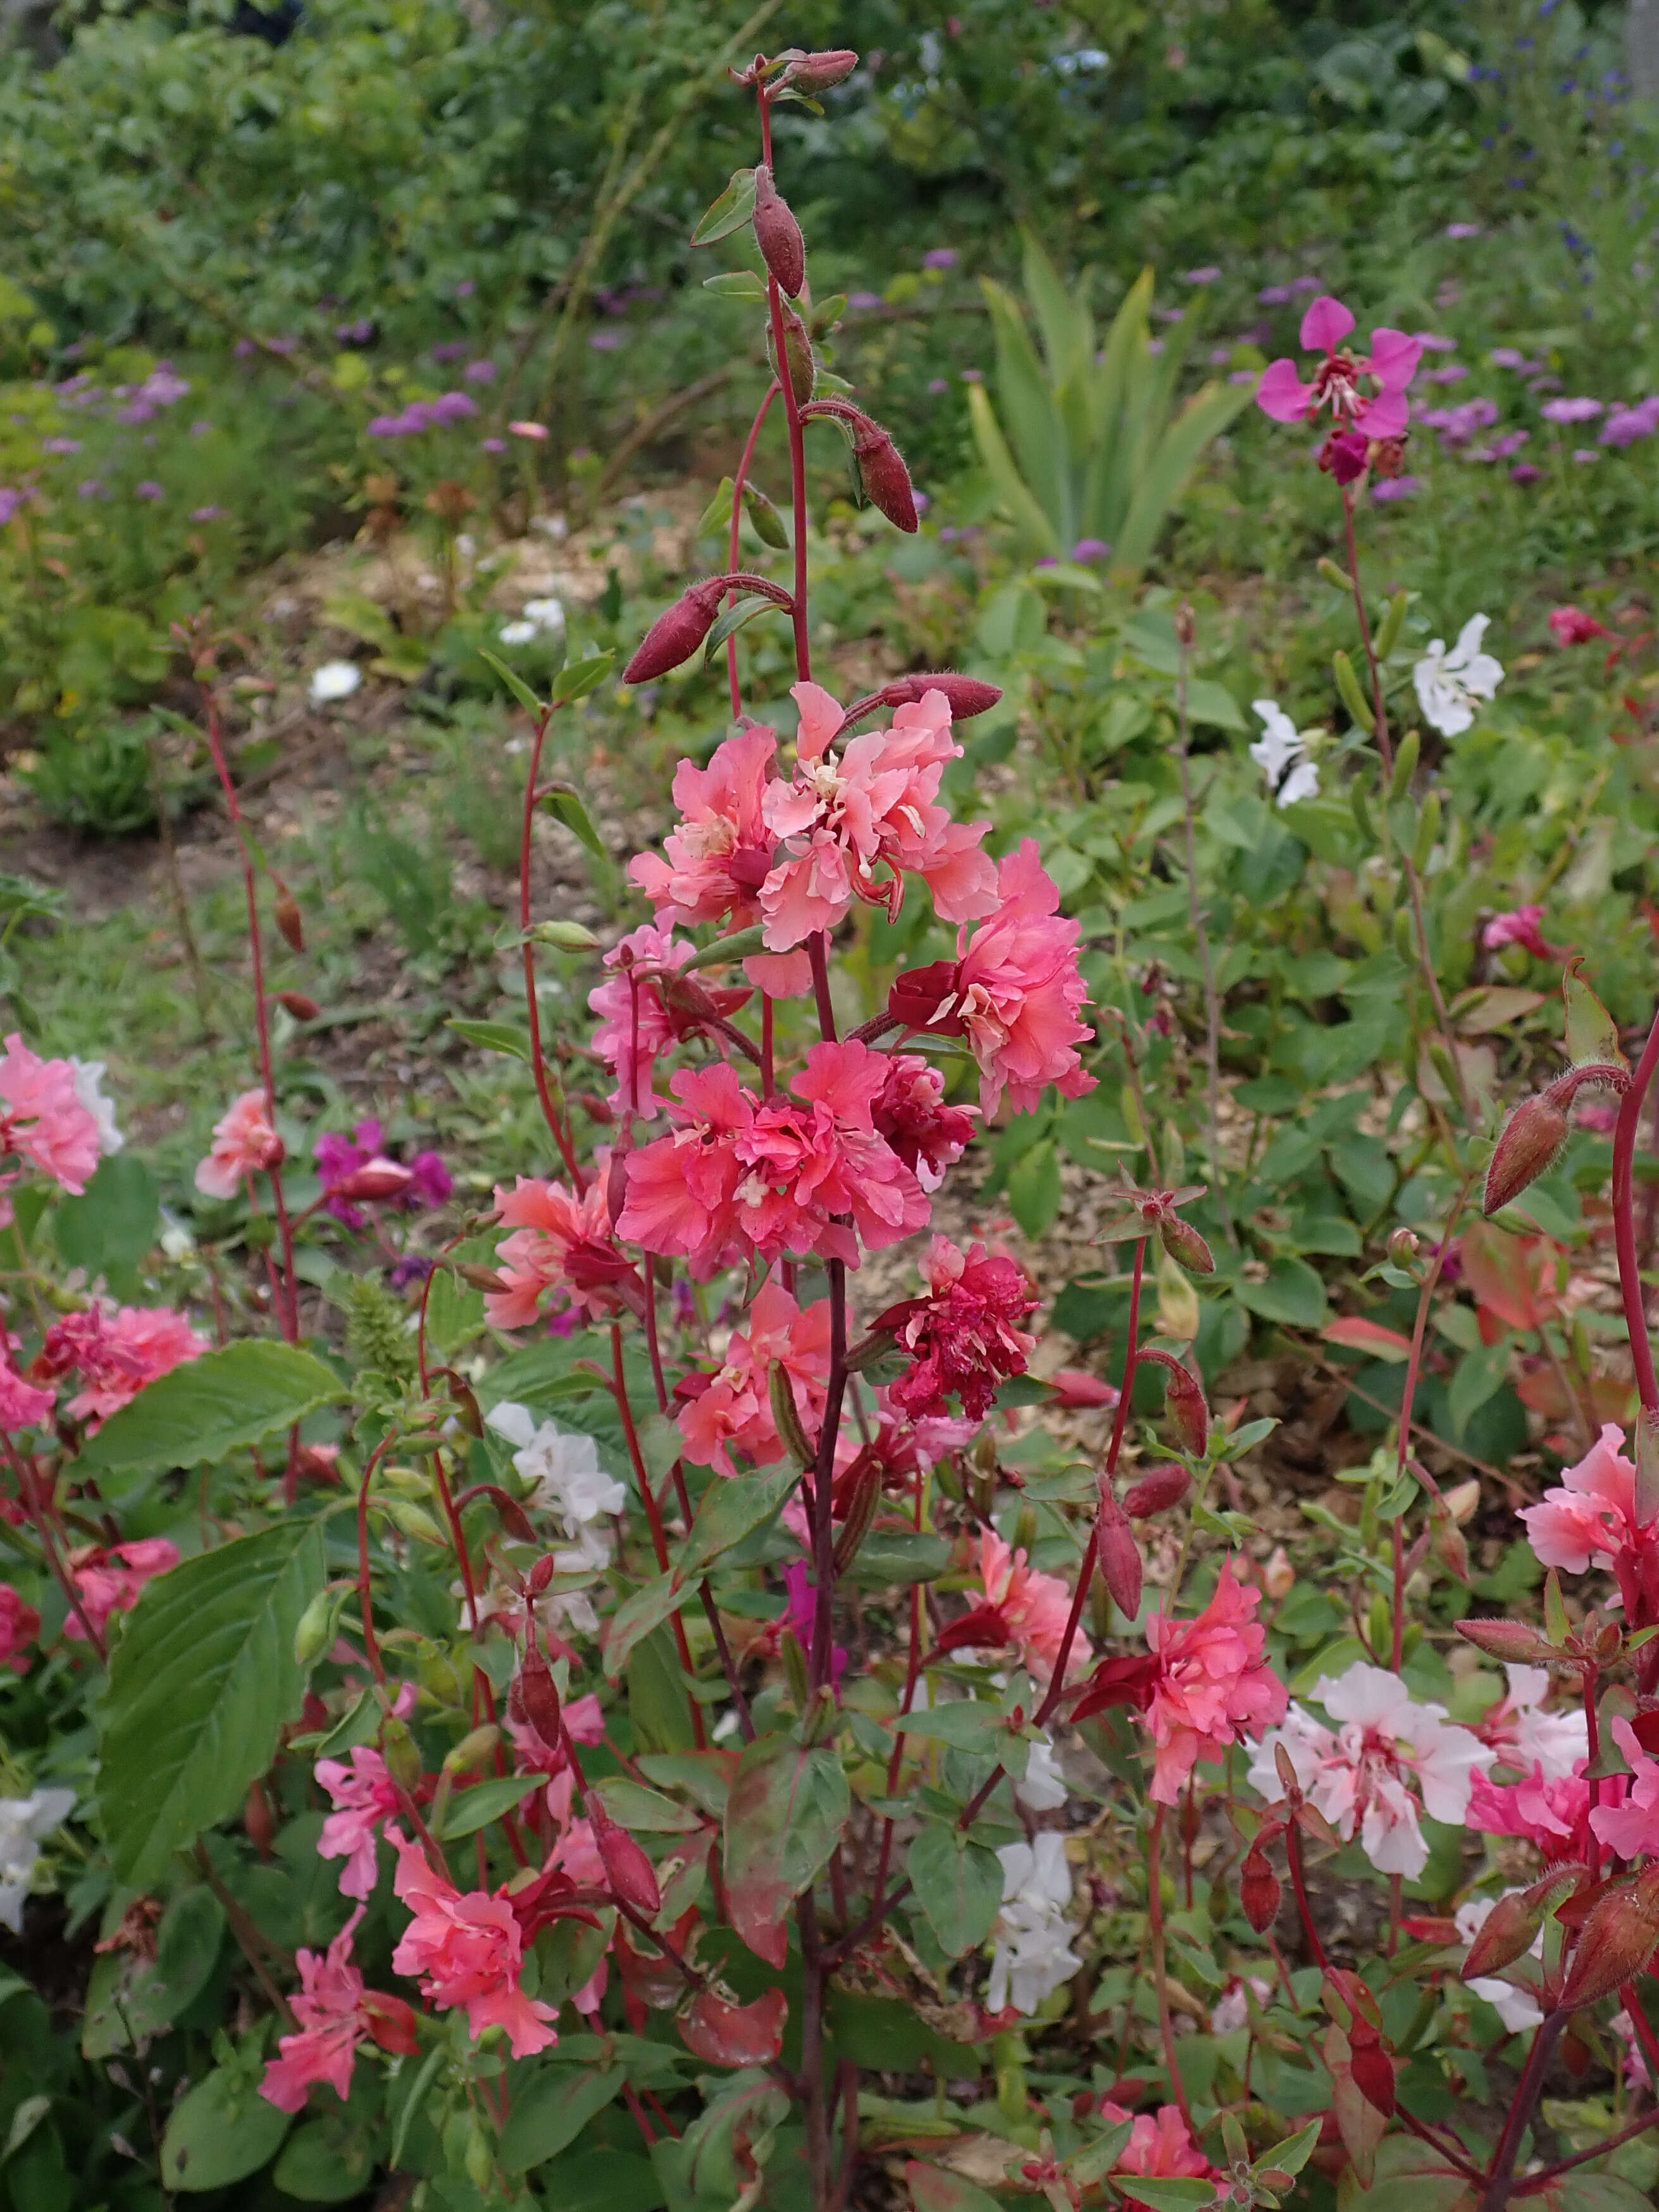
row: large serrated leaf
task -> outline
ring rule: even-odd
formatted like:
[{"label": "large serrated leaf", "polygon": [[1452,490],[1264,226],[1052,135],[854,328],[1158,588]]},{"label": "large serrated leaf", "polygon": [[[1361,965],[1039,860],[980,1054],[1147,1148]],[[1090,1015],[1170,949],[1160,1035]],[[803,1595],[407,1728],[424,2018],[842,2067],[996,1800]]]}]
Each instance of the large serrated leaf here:
[{"label": "large serrated leaf", "polygon": [[759,1736],[745,1747],[727,1800],[725,1823],[725,1865],[732,1923],[746,1945],[769,1964],[781,1971],[787,1958],[786,1915],[793,1899],[811,1883],[837,1844],[851,1810],[846,1775],[836,1753],[823,1746],[804,1748],[786,1735]]},{"label": "large serrated leaf", "polygon": [[301,1420],[307,1413],[346,1395],[346,1387],[322,1361],[297,1346],[248,1339],[204,1354],[155,1379],[109,1418],[82,1449],[76,1463],[76,1478],[95,1477],[106,1491],[141,1474],[218,1461]]},{"label": "large serrated leaf", "polygon": [[242,1807],[251,1781],[269,1768],[283,1727],[300,1713],[306,1679],[293,1654],[300,1618],[325,1583],[325,1566],[321,1521],[291,1519],[183,1562],[145,1587],[112,1655],[110,1682],[99,1711],[101,1732],[99,1804],[117,1880],[143,1889],[158,1881],[173,1852]]}]

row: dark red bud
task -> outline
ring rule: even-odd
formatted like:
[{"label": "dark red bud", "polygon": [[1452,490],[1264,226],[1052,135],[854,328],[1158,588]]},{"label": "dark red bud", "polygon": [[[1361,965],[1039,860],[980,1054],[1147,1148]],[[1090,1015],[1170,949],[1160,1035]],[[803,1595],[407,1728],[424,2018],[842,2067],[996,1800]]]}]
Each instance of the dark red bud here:
[{"label": "dark red bud", "polygon": [[1531,1948],[1543,1923],[1545,1907],[1542,1900],[1531,1901],[1523,1892],[1514,1892],[1499,1899],[1473,1940],[1460,1973],[1465,1981],[1492,1975],[1525,1954]]},{"label": "dark red bud", "polygon": [[1139,1613],[1143,1582],[1143,1563],[1124,1509],[1108,1493],[1102,1498],[1097,1523],[1097,1552],[1102,1577],[1115,1606],[1126,1620],[1133,1622]]},{"label": "dark red bud", "polygon": [[699,649],[714,623],[726,586],[723,580],[713,580],[693,585],[654,623],[623,672],[623,682],[632,686],[649,683],[684,663]]},{"label": "dark red bud", "polygon": [[1067,1410],[1110,1409],[1116,1407],[1119,1394],[1115,1387],[1084,1370],[1068,1368],[1058,1370],[1048,1378],[1054,1394],[1054,1405]]},{"label": "dark red bud", "polygon": [[786,200],[778,193],[769,167],[763,163],[756,169],[756,191],[753,225],[756,239],[769,270],[783,292],[792,299],[801,294],[805,282],[805,247],[799,227]]},{"label": "dark red bud", "polygon": [[1397,2108],[1395,2061],[1381,2045],[1374,2041],[1352,2046],[1349,2067],[1353,2081],[1368,2103],[1382,2114],[1391,2117]]},{"label": "dark red bud", "polygon": [[845,80],[858,65],[858,54],[851,50],[823,50],[810,52],[790,65],[785,75],[785,82],[801,92],[814,94],[828,89]]},{"label": "dark red bud", "polygon": [[915,533],[919,527],[913,487],[908,467],[889,433],[867,421],[855,441],[853,450],[864,491],[880,513],[903,532]]},{"label": "dark red bud", "polygon": [[300,908],[288,887],[279,878],[273,878],[276,896],[274,909],[274,916],[280,933],[293,951],[301,952],[304,950],[303,926]]},{"label": "dark red bud", "polygon": [[505,1279],[495,1270],[480,1262],[450,1262],[455,1273],[471,1286],[484,1292],[497,1295],[504,1293],[507,1286]]},{"label": "dark red bud", "polygon": [[992,1604],[981,1602],[949,1624],[941,1632],[933,1650],[935,1657],[959,1649],[993,1649],[1014,1640],[1001,1609]]},{"label": "dark red bud", "polygon": [[574,1091],[568,1094],[572,1103],[580,1107],[590,1121],[601,1127],[610,1127],[615,1121],[614,1112],[608,1101],[592,1091]]},{"label": "dark red bud", "polygon": [[330,1194],[350,1200],[381,1201],[396,1197],[406,1191],[414,1179],[409,1168],[384,1158],[374,1158],[328,1187]]},{"label": "dark red bud", "polygon": [[1489,1166],[1483,1199],[1483,1212],[1489,1217],[1518,1197],[1536,1178],[1547,1171],[1558,1157],[1569,1132],[1568,1115],[1561,1105],[1545,1092],[1526,1099],[1511,1115],[1501,1134]]},{"label": "dark red bud", "polygon": [[1595,2002],[1643,1972],[1659,1942],[1659,1898],[1654,1887],[1659,1870],[1650,1869],[1632,1887],[1614,1890],[1599,1898],[1586,1917],[1561,1993],[1560,2005],[1570,2011]]},{"label": "dark red bud", "polygon": [[544,1556],[536,1563],[526,1579],[526,1589],[533,1600],[544,1593],[556,1571],[556,1556],[550,1553]]},{"label": "dark red bud", "polygon": [[359,2000],[360,2013],[373,2040],[380,2049],[403,2056],[413,2056],[420,2050],[415,2011],[405,2001],[393,1995],[378,1990],[365,1990]]},{"label": "dark red bud", "polygon": [[906,1029],[945,1036],[963,1035],[965,1026],[959,1014],[948,1011],[957,996],[957,963],[944,959],[899,975],[890,988],[887,1011],[890,1018],[901,1023]]},{"label": "dark red bud", "polygon": [[897,678],[883,689],[885,703],[893,706],[920,701],[930,690],[943,691],[950,706],[953,720],[969,720],[991,709],[1002,697],[1000,687],[951,671],[917,673]]},{"label": "dark red bud", "polygon": [[607,1171],[606,1201],[610,1220],[613,1231],[626,1204],[629,1171],[627,1152],[617,1151],[612,1154]]},{"label": "dark red bud", "polygon": [[1282,1893],[1280,1881],[1259,1843],[1248,1851],[1240,1871],[1240,1903],[1248,1921],[1256,1934],[1264,1934],[1277,1920]]},{"label": "dark red bud", "polygon": [[318,1018],[321,1011],[317,1002],[306,994],[296,991],[283,991],[275,994],[276,1002],[296,1020],[308,1022]]},{"label": "dark red bud", "polygon": [[653,1920],[661,1905],[660,1892],[651,1861],[634,1838],[608,1817],[594,1796],[586,1800],[595,1844],[605,1869],[608,1885],[617,1902],[647,1921]]},{"label": "dark red bud", "polygon": [[[551,1748],[559,1745],[561,1732],[561,1705],[552,1673],[540,1650],[532,1644],[529,1645],[509,1691],[509,1709],[530,1725],[543,1742]],[[543,1565],[551,1562],[538,1562],[538,1571]]]},{"label": "dark red bud", "polygon": [[1181,1503],[1190,1487],[1190,1475],[1186,1468],[1173,1462],[1149,1471],[1127,1489],[1122,1499],[1123,1511],[1132,1518],[1143,1518]]},{"label": "dark red bud", "polygon": [[1194,1457],[1202,1457],[1207,1441],[1208,1408],[1201,1384],[1173,1353],[1149,1348],[1137,1353],[1138,1362],[1151,1362],[1164,1367],[1167,1376],[1165,1408],[1183,1448]]}]

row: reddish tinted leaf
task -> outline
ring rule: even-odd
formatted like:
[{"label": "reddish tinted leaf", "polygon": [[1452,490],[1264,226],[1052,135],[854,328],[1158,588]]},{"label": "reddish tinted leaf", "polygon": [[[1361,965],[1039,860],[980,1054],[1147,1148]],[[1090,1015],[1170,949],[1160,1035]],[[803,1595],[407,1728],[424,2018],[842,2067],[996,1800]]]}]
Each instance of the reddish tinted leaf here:
[{"label": "reddish tinted leaf", "polygon": [[678,2024],[683,2039],[694,2055],[709,2063],[735,2068],[767,2063],[779,2054],[787,2008],[784,1990],[775,1988],[746,2006],[726,2004],[708,1990],[701,1991]]},{"label": "reddish tinted leaf", "polygon": [[725,1864],[732,1925],[751,1951],[781,1971],[787,1956],[785,1917],[789,1906],[827,1862],[849,1816],[850,1798],[844,1772],[837,1755],[824,1747],[804,1748],[786,1735],[768,1735],[745,1747],[727,1802],[725,1823]]},{"label": "reddish tinted leaf", "polygon": [[1328,1324],[1320,1333],[1325,1340],[1347,1348],[1365,1352],[1374,1358],[1388,1360],[1403,1360],[1410,1355],[1410,1339],[1403,1334],[1361,1316],[1342,1316]]},{"label": "reddish tinted leaf", "polygon": [[1553,1286],[1555,1245],[1544,1237],[1516,1237],[1486,1222],[1466,1230],[1460,1241],[1463,1274],[1480,1306],[1502,1323],[1516,1329],[1534,1331],[1556,1311],[1558,1304]]}]

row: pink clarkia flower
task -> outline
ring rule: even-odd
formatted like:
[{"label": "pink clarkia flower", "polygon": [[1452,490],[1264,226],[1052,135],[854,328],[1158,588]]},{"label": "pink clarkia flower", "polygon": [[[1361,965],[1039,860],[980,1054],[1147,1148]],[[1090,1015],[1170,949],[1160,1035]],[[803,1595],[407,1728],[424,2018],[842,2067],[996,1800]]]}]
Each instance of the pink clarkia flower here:
[{"label": "pink clarkia flower", "polygon": [[1546,1710],[1552,1681],[1547,1668],[1505,1662],[1508,1686],[1504,1696],[1484,1715],[1476,1732],[1504,1765],[1525,1774],[1536,1767],[1547,1781],[1577,1774],[1589,1756],[1588,1723],[1581,1705],[1573,1705],[1557,1711]]},{"label": "pink clarkia flower", "polygon": [[680,969],[696,953],[690,940],[675,940],[672,933],[647,924],[627,935],[605,956],[604,966],[613,973],[589,994],[588,1007],[603,1018],[591,1037],[592,1047],[611,1067],[616,1083],[609,1102],[618,1113],[653,1120],[662,1103],[653,1089],[653,1063],[692,1025],[678,1018],[663,998],[658,978]]},{"label": "pink clarkia flower", "polygon": [[[1050,1680],[1059,1658],[1071,1606],[1071,1594],[1063,1580],[1030,1566],[1024,1549],[1012,1550],[994,1529],[987,1528],[980,1535],[979,1571],[987,1601],[1000,1613],[1032,1675],[1045,1683]],[[1087,1668],[1092,1656],[1085,1638],[1079,1633],[1074,1636],[1066,1672],[1068,1680]]]},{"label": "pink clarkia flower", "polygon": [[759,1102],[724,1063],[671,1078],[672,1133],[629,1155],[627,1196],[617,1233],[651,1252],[686,1255],[694,1273],[707,1279],[718,1267],[757,1253],[769,1261],[787,1252],[859,1262],[859,1246],[877,1249],[926,1226],[929,1208],[916,1177],[873,1126],[872,1109],[887,1085],[887,1056],[853,1041],[816,1045],[792,1085],[793,1097]]},{"label": "pink clarkia flower", "polygon": [[1585,1571],[1595,1561],[1609,1568],[1618,1580],[1628,1626],[1635,1631],[1659,1619],[1659,1523],[1638,1528],[1635,1518],[1635,1467],[1623,1453],[1624,1433],[1618,1425],[1608,1423],[1581,1461],[1564,1471],[1561,1486],[1549,1492],[1538,1504],[1519,1510],[1533,1550],[1543,1565],[1574,1573]]},{"label": "pink clarkia flower", "polygon": [[264,1091],[255,1088],[238,1096],[215,1127],[210,1154],[195,1169],[195,1186],[203,1194],[225,1200],[235,1198],[246,1177],[280,1164],[284,1155],[283,1144],[269,1121]]},{"label": "pink clarkia flower", "polygon": [[1644,1750],[1630,1720],[1616,1716],[1611,1721],[1612,1733],[1632,1774],[1625,1802],[1618,1807],[1600,1803],[1589,1812],[1589,1826],[1601,1844],[1626,1861],[1640,1856],[1659,1856],[1659,1762]]},{"label": "pink clarkia flower", "polygon": [[94,1427],[137,1395],[147,1384],[210,1349],[209,1340],[192,1328],[185,1316],[171,1308],[118,1307],[100,1304],[52,1323],[32,1371],[44,1381],[77,1370],[82,1386],[65,1408],[69,1415]]},{"label": "pink clarkia flower", "polygon": [[1284,1796],[1274,1758],[1275,1746],[1284,1744],[1303,1790],[1346,1841],[1358,1833],[1364,1853],[1379,1871],[1414,1879],[1428,1862],[1428,1847],[1419,1827],[1419,1812],[1443,1822],[1463,1823],[1475,1774],[1491,1767],[1494,1754],[1468,1730],[1450,1723],[1438,1705],[1415,1703],[1398,1675],[1358,1661],[1339,1678],[1321,1677],[1312,1693],[1338,1725],[1328,1729],[1293,1703],[1284,1723],[1264,1738],[1249,1771],[1249,1783],[1271,1803]]},{"label": "pink clarkia flower", "polygon": [[511,1191],[498,1184],[494,1191],[496,1218],[514,1231],[496,1248],[495,1269],[507,1288],[485,1294],[485,1315],[491,1326],[508,1329],[529,1327],[538,1319],[544,1297],[552,1292],[551,1311],[568,1310],[590,1321],[617,1313],[635,1273],[616,1246],[607,1203],[604,1158],[585,1191],[579,1197],[561,1182],[519,1176]]},{"label": "pink clarkia flower", "polygon": [[92,1547],[70,1559],[70,1574],[78,1602],[66,1618],[64,1633],[74,1640],[87,1640],[92,1635],[102,1636],[112,1613],[131,1610],[146,1583],[179,1563],[178,1547],[164,1537],[132,1540],[107,1548]]},{"label": "pink clarkia flower", "polygon": [[944,1077],[939,1069],[917,1054],[889,1055],[884,1086],[871,1108],[873,1127],[916,1176],[923,1190],[931,1194],[941,1185],[945,1171],[960,1158],[973,1137],[977,1109],[945,1104]]},{"label": "pink clarkia flower", "polygon": [[1558,961],[1565,957],[1565,948],[1553,945],[1543,938],[1540,927],[1544,909],[1541,904],[1529,904],[1497,915],[1484,927],[1481,942],[1486,950],[1493,951],[1516,944],[1534,957]]},{"label": "pink clarkia flower", "polygon": [[1587,642],[1595,638],[1613,636],[1613,633],[1586,611],[1571,604],[1553,609],[1548,617],[1548,624],[1559,645],[1569,647]]},{"label": "pink clarkia flower", "polygon": [[0,1059],[0,1151],[20,1156],[72,1194],[80,1194],[98,1165],[102,1151],[99,1120],[81,1097],[74,1064],[65,1060],[44,1060],[25,1045],[18,1033],[7,1036]]},{"label": "pink clarkia flower", "polygon": [[769,1371],[780,1364],[790,1379],[798,1409],[810,1436],[823,1413],[830,1364],[830,1304],[818,1299],[804,1310],[775,1278],[768,1278],[750,1308],[745,1328],[733,1332],[720,1367],[678,1412],[678,1424],[690,1458],[728,1477],[737,1474],[729,1452],[738,1449],[753,1467],[775,1463],[785,1452],[773,1420]]},{"label": "pink clarkia flower", "polygon": [[1174,1805],[1198,1760],[1216,1759],[1241,1737],[1254,1737],[1285,1718],[1289,1693],[1265,1656],[1266,1631],[1254,1618],[1261,1592],[1237,1582],[1227,1560],[1208,1605],[1193,1620],[1177,1620],[1156,1612],[1148,1618],[1146,1641],[1162,1665],[1146,1717],[1158,1749],[1149,1796],[1161,1804]]},{"label": "pink clarkia flower", "polygon": [[965,1254],[947,1237],[934,1237],[923,1266],[929,1295],[890,1308],[872,1326],[892,1330],[898,1346],[911,1355],[912,1364],[888,1387],[889,1401],[911,1419],[949,1413],[948,1397],[959,1395],[964,1416],[977,1421],[988,1411],[1001,1380],[1023,1372],[1036,1340],[1017,1325],[1036,1308],[1040,1300],[1025,1271],[1006,1255],[991,1255],[977,1243]]},{"label": "pink clarkia flower", "polygon": [[346,1859],[339,1886],[343,1895],[366,1900],[374,1890],[378,1870],[376,1840],[379,1826],[398,1809],[398,1796],[381,1754],[369,1746],[352,1747],[348,1763],[326,1758],[316,1760],[316,1780],[328,1793],[334,1809],[324,1820],[317,1847],[319,1857]]},{"label": "pink clarkia flower", "polygon": [[1355,317],[1344,304],[1328,295],[1312,301],[1300,326],[1302,348],[1324,355],[1310,381],[1303,382],[1295,362],[1285,356],[1273,362],[1263,373],[1256,394],[1258,405],[1274,420],[1289,422],[1310,420],[1328,408],[1336,433],[1358,428],[1371,441],[1397,437],[1405,431],[1410,413],[1406,392],[1416,373],[1423,348],[1420,338],[1382,325],[1373,331],[1370,354],[1362,356],[1344,349],[1343,342],[1355,328]]},{"label": "pink clarkia flower", "polygon": [[386,1832],[399,1859],[393,1889],[414,1915],[392,1954],[393,1972],[421,1979],[422,1994],[441,2008],[465,2007],[470,2033],[476,2039],[492,2025],[503,2028],[514,2058],[526,2057],[556,2042],[556,2008],[526,1996],[520,1984],[524,1945],[520,1924],[506,1894],[477,1890],[462,1894],[428,1863],[422,1850],[390,1823]]},{"label": "pink clarkia flower", "polygon": [[1006,1091],[1014,1111],[1033,1111],[1050,1083],[1066,1097],[1079,1097],[1095,1087],[1095,1079],[1084,1071],[1076,1047],[1091,1034],[1076,1018],[1088,996],[1077,962],[1079,924],[1059,915],[1059,890],[1042,866],[1036,842],[1027,838],[998,866],[998,912],[971,935],[959,931],[957,962],[939,962],[900,976],[890,994],[889,1012],[913,1030],[966,1038],[981,1071],[981,1109],[994,1113]]},{"label": "pink clarkia flower", "polygon": [[[1160,2106],[1155,2118],[1147,2112],[1134,2116],[1131,2136],[1111,2171],[1146,2178],[1198,2178],[1209,2176],[1214,2169],[1194,2144],[1177,2105],[1167,2104]],[[1127,2111],[1110,2101],[1103,2101],[1100,2113],[1112,2125],[1121,2124],[1132,2118]]]},{"label": "pink clarkia flower", "polygon": [[354,1936],[365,1908],[360,1905],[323,1954],[301,1948],[295,1954],[302,1986],[289,2000],[301,2029],[279,2039],[278,2057],[268,2061],[259,2094],[280,2110],[294,2113],[303,2106],[311,2084],[326,2082],[343,2101],[349,2095],[357,2046],[366,2035],[387,2050],[411,2056],[418,2048],[413,2010],[404,2000],[383,1992],[368,1990],[350,1955]]},{"label": "pink clarkia flower", "polygon": [[9,1433],[28,1427],[43,1425],[51,1420],[56,1403],[52,1391],[37,1388],[28,1382],[0,1355],[0,1428]]},{"label": "pink clarkia flower", "polygon": [[939,918],[959,922],[989,915],[998,904],[995,868],[981,847],[989,823],[957,824],[936,801],[944,767],[962,750],[952,739],[950,703],[940,690],[896,708],[890,728],[865,731],[849,738],[836,755],[830,749],[844,715],[841,704],[816,684],[799,682],[791,690],[800,712],[796,769],[791,781],[774,781],[762,793],[762,818],[783,850],[759,890],[768,949],[787,953],[815,932],[834,930],[855,897],[884,906],[895,918],[902,902],[905,873],[916,874],[927,883]]},{"label": "pink clarkia flower", "polygon": [[[1485,1835],[1521,1838],[1534,1844],[1547,1863],[1588,1856],[1590,1785],[1581,1774],[1587,1759],[1579,1759],[1574,1773],[1547,1778],[1537,1762],[1522,1781],[1498,1784],[1487,1774],[1478,1773],[1474,1777],[1464,1823],[1471,1832]],[[1598,1787],[1603,1804],[1616,1799],[1623,1778],[1604,1778]]]},{"label": "pink clarkia flower", "polygon": [[10,1584],[0,1583],[0,1664],[17,1674],[26,1674],[28,1665],[27,1650],[39,1635],[41,1624],[40,1612],[22,1599],[19,1592]]}]

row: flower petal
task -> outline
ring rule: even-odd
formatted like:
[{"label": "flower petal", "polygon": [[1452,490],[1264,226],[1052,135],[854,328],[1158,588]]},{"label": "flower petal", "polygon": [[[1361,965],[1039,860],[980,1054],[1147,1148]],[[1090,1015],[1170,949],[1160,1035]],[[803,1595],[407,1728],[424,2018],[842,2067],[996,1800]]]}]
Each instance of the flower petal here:
[{"label": "flower petal", "polygon": [[1256,393],[1257,404],[1273,420],[1288,422],[1302,420],[1308,412],[1314,396],[1312,386],[1302,382],[1294,362],[1285,356],[1271,363],[1262,374]]},{"label": "flower petal", "polygon": [[1421,338],[1382,325],[1373,331],[1369,364],[1370,373],[1379,380],[1385,391],[1401,391],[1411,382],[1416,373],[1424,348]]},{"label": "flower petal", "polygon": [[1355,326],[1355,317],[1344,303],[1330,295],[1321,295],[1311,302],[1304,316],[1300,331],[1300,343],[1304,349],[1333,352]]}]

